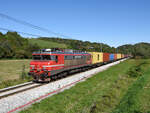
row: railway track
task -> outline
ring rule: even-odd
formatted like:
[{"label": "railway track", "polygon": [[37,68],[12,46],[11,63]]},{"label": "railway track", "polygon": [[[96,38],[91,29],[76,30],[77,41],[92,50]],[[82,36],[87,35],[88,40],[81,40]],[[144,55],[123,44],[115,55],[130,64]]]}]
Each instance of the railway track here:
[{"label": "railway track", "polygon": [[6,88],[0,90],[0,99],[10,96],[15,94],[29,90],[34,88],[39,87],[45,84],[39,84],[32,82],[26,82],[28,83],[21,84],[14,86]]},{"label": "railway track", "polygon": [[[9,96],[14,95],[18,93],[20,93],[31,89],[39,87],[45,84],[48,84],[46,83],[40,83],[30,82],[26,82],[28,83],[21,84],[14,86],[2,89],[0,89],[0,99],[5,98]],[[58,80],[69,76],[72,76],[78,73],[78,74],[85,71],[90,70],[94,68],[97,68],[95,67],[91,68],[88,68],[80,72],[77,72],[69,73],[67,76],[59,78],[58,76],[58,78],[51,81],[50,82],[50,83]]]},{"label": "railway track", "polygon": [[[26,83],[25,83],[14,86],[2,89],[0,89],[0,99],[6,98],[6,97],[14,95],[28,90],[39,87],[48,83],[44,82],[46,83],[38,83],[32,82],[28,82]],[[59,78],[54,79],[51,81],[50,82],[50,83],[55,81],[59,81],[58,80],[66,77],[60,77],[62,78],[57,77]],[[78,72],[74,72],[76,73],[71,73],[66,76],[67,77],[68,76],[72,76]],[[79,71],[78,73],[80,73]]]},{"label": "railway track", "polygon": [[[18,93],[20,93],[31,89],[39,87],[45,84],[48,84],[46,83],[38,83],[32,82],[29,82],[25,83],[14,86],[2,89],[0,89],[0,99],[6,98],[6,97],[14,95]],[[59,77],[56,79],[52,79],[54,80],[50,81],[50,83],[64,78],[68,76],[72,76],[76,74],[77,73],[82,73],[80,72],[71,72],[73,73],[69,73],[67,76],[59,78]]]}]

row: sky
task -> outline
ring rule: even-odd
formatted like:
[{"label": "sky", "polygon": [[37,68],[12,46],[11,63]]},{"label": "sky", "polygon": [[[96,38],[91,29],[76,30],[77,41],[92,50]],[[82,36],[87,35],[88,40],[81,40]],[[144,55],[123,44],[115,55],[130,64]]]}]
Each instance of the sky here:
[{"label": "sky", "polygon": [[[125,44],[133,44],[141,42],[146,42],[150,43],[150,0],[1,0],[0,13],[8,15],[15,18],[47,29],[54,32],[67,36],[67,38],[71,38],[79,40],[104,43],[116,47]],[[30,27],[19,24],[7,19],[0,16],[0,28],[6,28],[11,30],[24,32],[38,35],[42,36],[51,37],[51,36],[60,37],[60,36],[48,33],[34,29]],[[4,31],[0,30],[0,32],[6,33]],[[30,37],[32,36],[27,36]]]}]

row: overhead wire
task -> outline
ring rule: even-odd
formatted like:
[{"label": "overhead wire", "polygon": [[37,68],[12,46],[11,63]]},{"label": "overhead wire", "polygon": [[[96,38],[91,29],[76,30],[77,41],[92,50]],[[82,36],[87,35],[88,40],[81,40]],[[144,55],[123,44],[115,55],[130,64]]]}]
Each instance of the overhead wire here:
[{"label": "overhead wire", "polygon": [[22,34],[31,36],[42,37],[42,36],[34,34],[22,32],[14,30],[12,30],[0,27],[0,30],[6,31],[15,32]]},{"label": "overhead wire", "polygon": [[50,33],[48,34],[53,34],[57,36],[60,36],[66,38],[68,37],[70,40],[71,38],[67,36],[60,33],[57,33],[45,28],[34,25],[28,22],[23,21],[15,18],[7,15],[5,14],[0,13],[0,17],[5,18],[7,19],[15,22],[21,24],[32,28],[35,29],[45,32]]}]

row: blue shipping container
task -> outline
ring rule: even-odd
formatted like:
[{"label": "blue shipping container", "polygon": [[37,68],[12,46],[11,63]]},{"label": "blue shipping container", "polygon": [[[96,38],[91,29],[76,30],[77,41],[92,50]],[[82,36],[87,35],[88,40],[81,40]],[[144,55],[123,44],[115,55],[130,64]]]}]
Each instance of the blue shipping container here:
[{"label": "blue shipping container", "polygon": [[114,54],[110,54],[109,57],[110,62],[111,61],[115,59],[115,58]]}]

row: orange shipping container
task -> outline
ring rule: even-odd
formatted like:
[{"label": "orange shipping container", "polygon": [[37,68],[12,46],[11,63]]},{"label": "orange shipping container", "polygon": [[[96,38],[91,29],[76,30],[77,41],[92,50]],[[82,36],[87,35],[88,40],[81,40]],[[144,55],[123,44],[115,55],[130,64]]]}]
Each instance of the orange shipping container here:
[{"label": "orange shipping container", "polygon": [[103,62],[108,62],[109,60],[109,53],[103,53]]}]

